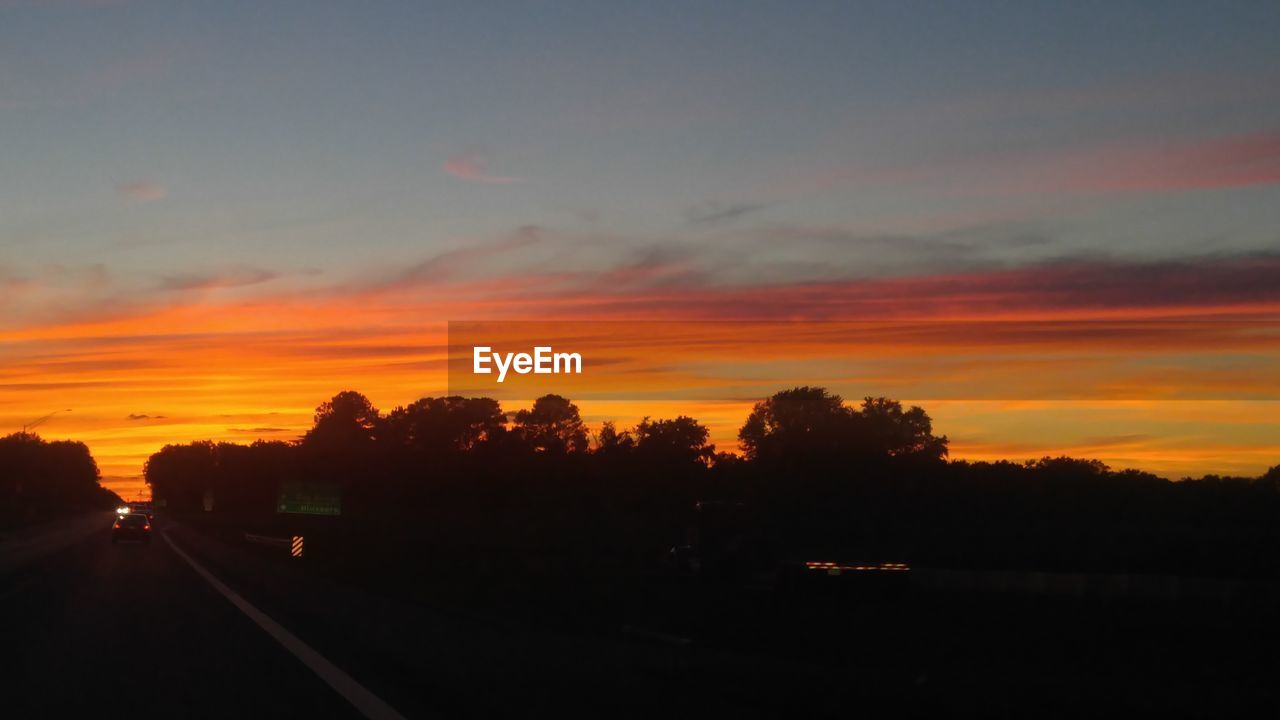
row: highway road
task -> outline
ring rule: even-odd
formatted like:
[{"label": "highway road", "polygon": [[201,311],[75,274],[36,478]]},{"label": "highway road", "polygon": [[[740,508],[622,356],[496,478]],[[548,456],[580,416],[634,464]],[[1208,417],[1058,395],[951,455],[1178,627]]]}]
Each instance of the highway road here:
[{"label": "highway road", "polygon": [[292,565],[219,542],[159,517],[151,544],[110,543],[110,515],[86,529],[69,522],[47,534],[58,549],[43,546],[40,540],[0,542],[0,560],[20,548],[23,564],[0,563],[0,630],[8,667],[2,674],[5,717],[113,717],[135,706],[139,717],[236,717],[311,718],[486,717],[548,713],[575,708],[613,717],[701,716],[723,708],[770,710],[771,702],[793,707],[798,696],[778,684],[800,687],[812,679],[832,685],[830,674],[812,669],[649,641],[636,642],[562,635],[489,618],[459,617],[328,583]]},{"label": "highway road", "polygon": [[110,516],[103,516],[101,530],[6,575],[0,585],[0,633],[6,654],[4,713],[8,717],[217,717],[361,717],[347,701],[211,585],[161,537],[149,544],[109,542]]},{"label": "highway road", "polygon": [[[286,557],[227,542],[160,517],[152,544],[111,544],[108,516],[63,522],[41,536],[0,539],[0,640],[3,644],[0,717],[382,718],[540,716],[577,711],[603,717],[838,716],[853,708],[889,702],[901,710],[928,709],[945,715],[963,708],[988,716],[1079,716],[1101,706],[1208,716],[1241,715],[1249,708],[1277,706],[1273,669],[1280,666],[1280,630],[1268,617],[1230,613],[1207,606],[1118,605],[953,595],[918,597],[903,605],[840,605],[838,614],[819,615],[810,605],[784,617],[787,628],[810,635],[827,660],[816,662],[788,653],[669,643],[666,639],[565,633],[489,615],[448,612],[327,580]],[[842,617],[848,630],[824,638]]]}]

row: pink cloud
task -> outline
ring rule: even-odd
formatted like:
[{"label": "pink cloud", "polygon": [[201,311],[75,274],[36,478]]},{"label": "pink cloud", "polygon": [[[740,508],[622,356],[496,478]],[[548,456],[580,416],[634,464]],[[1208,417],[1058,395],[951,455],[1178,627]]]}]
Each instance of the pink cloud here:
[{"label": "pink cloud", "polygon": [[1096,194],[1123,192],[1159,193],[1203,189],[1246,187],[1280,183],[1280,130],[1174,141],[1150,139],[1081,144],[1060,149],[958,158],[949,162],[859,167],[839,167],[780,175],[760,195],[801,195],[872,188],[931,188],[962,196],[999,194],[1003,197],[1037,195],[1049,198],[1063,193]]},{"label": "pink cloud", "polygon": [[444,171],[458,178],[468,181],[495,184],[508,184],[522,182],[521,178],[505,176],[488,175],[485,161],[480,157],[472,155],[458,155],[448,158],[443,165]]},{"label": "pink cloud", "polygon": [[1172,191],[1192,189],[1237,187],[1280,183],[1280,132],[1273,131],[1248,135],[1230,136],[1196,141],[1107,148],[1087,153],[1079,157],[1065,159],[1059,181],[1065,189],[1093,192],[1118,191]]},{"label": "pink cloud", "polygon": [[471,287],[468,298],[489,297],[493,307],[509,307],[530,315],[624,319],[882,319],[1090,319],[1116,317],[1164,318],[1213,317],[1258,314],[1272,316],[1280,307],[1280,287],[1274,282],[1280,267],[1280,256],[1260,255],[1234,258],[1147,262],[1061,262],[1011,269],[878,279],[734,286],[704,285],[696,275],[674,275],[646,286],[614,281],[608,289],[593,281],[609,274],[506,277],[507,286]]},{"label": "pink cloud", "polygon": [[160,184],[149,182],[132,182],[119,184],[117,188],[118,192],[136,202],[150,202],[162,199],[167,196],[167,188]]}]

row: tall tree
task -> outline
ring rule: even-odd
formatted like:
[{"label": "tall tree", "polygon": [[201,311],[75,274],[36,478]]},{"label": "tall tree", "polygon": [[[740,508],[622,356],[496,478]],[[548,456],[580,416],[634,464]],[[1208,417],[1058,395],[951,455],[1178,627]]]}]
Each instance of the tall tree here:
[{"label": "tall tree", "polygon": [[848,439],[851,431],[852,414],[839,395],[830,394],[824,388],[807,386],[781,391],[755,405],[751,413],[739,432],[739,439],[748,459],[770,459],[821,452],[825,453],[841,448]]},{"label": "tall tree", "polygon": [[922,408],[913,406],[905,410],[900,402],[882,397],[867,397],[857,412],[858,445],[863,445],[872,456],[908,457],[929,460],[940,460],[948,455],[948,439],[944,436],[933,436],[931,420]]},{"label": "tall tree", "polygon": [[739,438],[749,459],[810,459],[836,456],[869,460],[896,458],[939,460],[947,455],[947,437],[933,435],[931,419],[919,406],[906,409],[895,399],[866,397],[858,409],[847,407],[841,397],[818,387],[800,387],[780,392],[757,404],[740,431]]},{"label": "tall tree", "polygon": [[519,411],[514,418],[515,431],[520,439],[529,447],[539,452],[563,453],[586,451],[588,444],[588,436],[586,427],[580,416],[578,407],[566,398],[552,393],[536,399],[532,409]]},{"label": "tall tree", "polygon": [[381,424],[381,418],[378,411],[366,396],[354,391],[343,391],[319,406],[315,413],[313,426],[302,439],[303,445],[330,449],[354,447],[369,443],[376,438]]},{"label": "tall tree", "polygon": [[715,446],[707,442],[709,435],[708,428],[692,418],[683,415],[673,419],[651,420],[647,417],[635,428],[636,449],[642,455],[675,464],[708,463],[715,457]]},{"label": "tall tree", "polygon": [[387,435],[397,444],[432,452],[453,452],[469,450],[505,431],[507,419],[498,402],[490,398],[469,398],[451,396],[438,398],[423,398],[407,406],[395,408],[386,418]]},{"label": "tall tree", "polygon": [[635,440],[630,431],[617,429],[615,422],[610,420],[603,422],[596,440],[596,448],[595,452],[603,456],[614,456],[627,453],[635,448]]},{"label": "tall tree", "polygon": [[87,446],[79,441],[45,441],[33,433],[19,432],[0,438],[0,503],[39,505],[49,508],[97,506],[104,498],[114,495],[99,487],[99,470]]}]

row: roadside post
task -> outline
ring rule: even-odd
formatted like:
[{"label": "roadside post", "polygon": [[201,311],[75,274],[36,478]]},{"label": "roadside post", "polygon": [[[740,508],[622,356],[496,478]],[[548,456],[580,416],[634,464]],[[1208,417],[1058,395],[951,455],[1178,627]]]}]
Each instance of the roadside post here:
[{"label": "roadside post", "polygon": [[327,558],[340,551],[340,523],[342,512],[342,494],[340,486],[330,483],[298,481],[282,482],[279,488],[276,505],[276,512],[281,521],[277,526],[281,534],[287,536],[287,546],[292,558]]}]

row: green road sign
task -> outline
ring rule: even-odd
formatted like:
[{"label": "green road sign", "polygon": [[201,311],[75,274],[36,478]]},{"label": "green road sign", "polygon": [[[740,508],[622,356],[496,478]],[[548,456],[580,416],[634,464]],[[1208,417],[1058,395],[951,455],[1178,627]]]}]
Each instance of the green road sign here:
[{"label": "green road sign", "polygon": [[277,502],[277,513],[283,513],[337,516],[341,514],[341,492],[335,485],[298,482],[282,483]]}]

